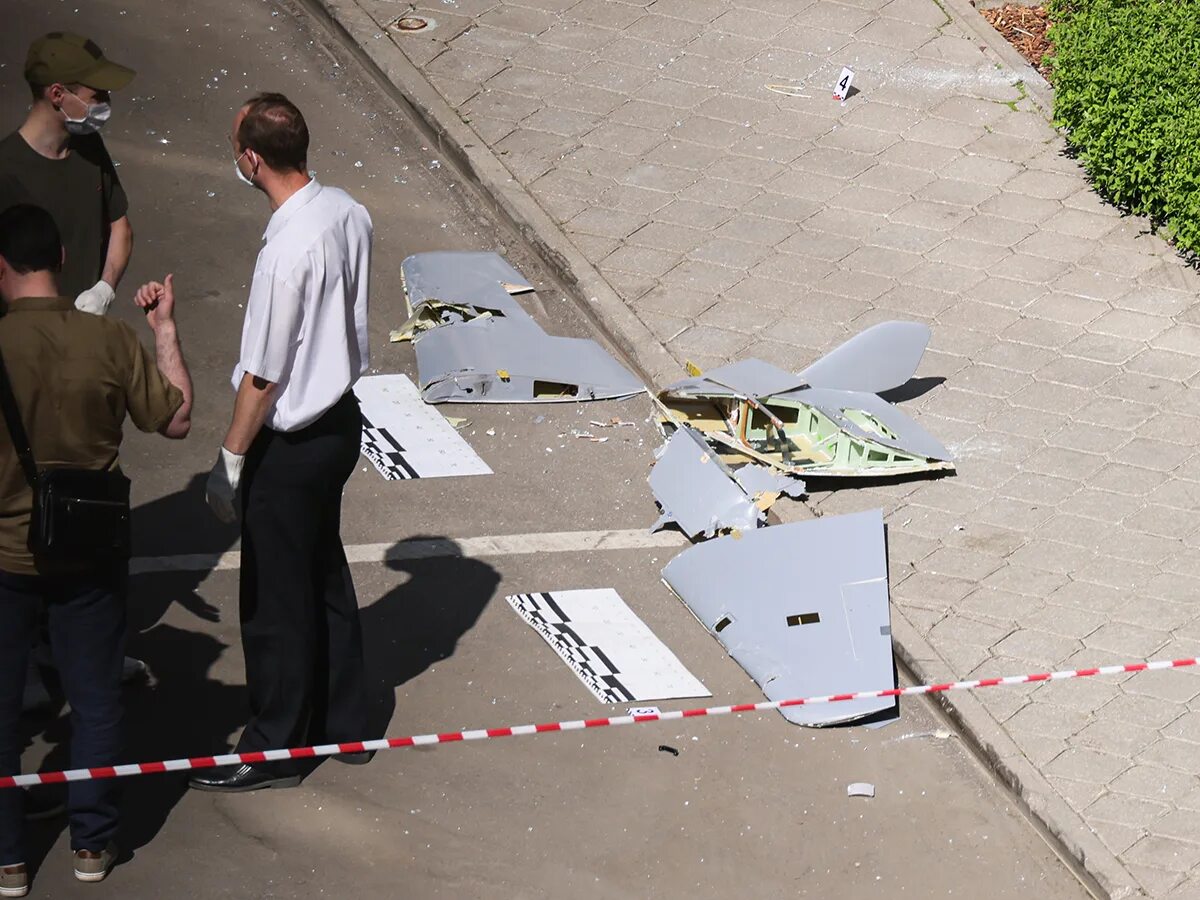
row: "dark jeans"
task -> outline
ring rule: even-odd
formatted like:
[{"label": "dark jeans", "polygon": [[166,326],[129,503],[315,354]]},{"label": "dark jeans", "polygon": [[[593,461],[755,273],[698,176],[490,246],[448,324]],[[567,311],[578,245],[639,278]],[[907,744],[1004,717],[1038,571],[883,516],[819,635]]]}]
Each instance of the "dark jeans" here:
[{"label": "dark jeans", "polygon": [[[121,677],[126,625],[124,574],[81,576],[27,576],[0,572],[0,774],[18,774],[24,738],[20,718],[28,658],[43,611],[48,619],[51,651],[71,710],[71,768],[109,766],[121,762]],[[72,849],[102,850],[115,834],[118,822],[119,785],[114,779],[69,783],[68,800]],[[23,830],[23,790],[0,788],[0,865],[24,861]]]},{"label": "dark jeans", "polygon": [[361,630],[355,592],[340,535],[342,491],[358,460],[362,422],[357,399],[351,392],[309,427],[291,433],[263,429],[247,456],[242,485],[242,564],[240,574],[240,612],[251,716],[237,745],[239,753],[314,743],[360,740],[365,736],[367,709]]}]

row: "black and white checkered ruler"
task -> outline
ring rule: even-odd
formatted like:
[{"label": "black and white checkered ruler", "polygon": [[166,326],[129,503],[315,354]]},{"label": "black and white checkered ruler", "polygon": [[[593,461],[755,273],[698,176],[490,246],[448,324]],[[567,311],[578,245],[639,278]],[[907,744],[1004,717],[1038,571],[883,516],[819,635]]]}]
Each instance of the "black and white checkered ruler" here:
[{"label": "black and white checkered ruler", "polygon": [[389,480],[492,474],[492,470],[437,410],[424,402],[416,388],[406,376],[398,374],[363,377],[356,383],[355,392],[360,399],[363,418],[361,453]]},{"label": "black and white checkered ruler", "polygon": [[506,598],[515,611],[551,646],[598,699],[609,704],[677,698],[711,696],[703,684],[697,680],[612,589],[588,589],[513,595]]}]

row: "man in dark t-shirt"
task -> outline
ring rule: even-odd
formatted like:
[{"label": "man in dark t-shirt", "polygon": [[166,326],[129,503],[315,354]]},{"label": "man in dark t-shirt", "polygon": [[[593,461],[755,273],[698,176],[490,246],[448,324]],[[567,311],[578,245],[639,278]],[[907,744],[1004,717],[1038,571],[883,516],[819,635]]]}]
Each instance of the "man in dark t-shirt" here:
[{"label": "man in dark t-shirt", "polygon": [[0,211],[18,203],[34,203],[50,212],[60,232],[66,255],[59,283],[64,295],[76,297],[76,307],[99,315],[106,312],[132,253],[132,237],[126,196],[99,132],[110,113],[109,92],[126,87],[135,72],[108,60],[94,41],[67,32],[54,32],[37,39],[30,48],[23,73],[34,97],[30,112],[20,128],[0,141]]}]

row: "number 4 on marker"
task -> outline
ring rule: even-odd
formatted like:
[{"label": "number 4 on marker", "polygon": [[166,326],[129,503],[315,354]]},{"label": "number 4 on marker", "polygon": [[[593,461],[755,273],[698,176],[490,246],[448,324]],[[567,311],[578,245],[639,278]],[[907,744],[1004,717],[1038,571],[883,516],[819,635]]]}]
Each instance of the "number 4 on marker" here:
[{"label": "number 4 on marker", "polygon": [[854,77],[854,73],[852,69],[844,67],[841,72],[835,85],[833,96],[834,100],[844,101],[848,96]]}]

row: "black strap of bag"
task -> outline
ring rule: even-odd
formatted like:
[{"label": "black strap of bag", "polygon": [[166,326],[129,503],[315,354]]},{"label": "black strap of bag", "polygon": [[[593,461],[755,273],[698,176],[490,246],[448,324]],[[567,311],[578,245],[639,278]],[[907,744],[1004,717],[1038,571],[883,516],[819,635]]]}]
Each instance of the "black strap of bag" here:
[{"label": "black strap of bag", "polygon": [[15,450],[29,486],[36,491],[37,485],[37,471],[27,434],[22,421],[2,354],[0,352],[0,406]]}]

